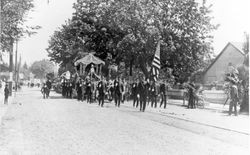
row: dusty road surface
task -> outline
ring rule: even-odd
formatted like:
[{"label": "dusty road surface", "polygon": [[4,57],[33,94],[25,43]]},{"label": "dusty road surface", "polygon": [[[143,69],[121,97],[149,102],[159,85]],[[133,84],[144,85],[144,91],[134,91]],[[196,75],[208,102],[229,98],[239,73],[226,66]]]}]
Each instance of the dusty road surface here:
[{"label": "dusty road surface", "polygon": [[34,88],[32,89],[26,88],[22,91],[17,93],[17,97],[13,100],[14,104],[9,105],[6,114],[2,118],[2,123],[0,127],[0,154],[29,154],[48,155],[97,154],[115,154],[127,154],[131,155],[146,154],[195,154],[199,155],[204,154],[210,154],[214,155],[219,154],[249,154],[249,134],[242,133],[204,125],[198,123],[185,121],[172,117],[168,117],[159,113],[147,111],[143,113],[132,107],[123,105],[118,109],[111,103],[105,103],[105,107],[99,107],[96,103],[90,104],[70,99],[64,99],[59,95],[52,91],[50,99],[43,99],[38,89]]}]

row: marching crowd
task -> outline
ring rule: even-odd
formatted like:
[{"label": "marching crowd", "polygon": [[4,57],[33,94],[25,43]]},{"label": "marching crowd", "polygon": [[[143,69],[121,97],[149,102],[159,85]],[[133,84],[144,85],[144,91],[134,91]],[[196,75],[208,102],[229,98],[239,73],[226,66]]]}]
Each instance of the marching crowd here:
[{"label": "marching crowd", "polygon": [[[144,112],[148,104],[152,107],[157,108],[157,106],[166,108],[167,104],[167,93],[170,86],[169,86],[165,80],[157,82],[153,81],[149,81],[149,79],[145,79],[140,78],[129,82],[123,79],[117,78],[114,80],[107,80],[103,78],[98,81],[92,82],[89,77],[85,79],[80,79],[75,82],[68,80],[64,79],[61,85],[62,91],[62,95],[66,98],[73,98],[74,91],[76,91],[77,100],[82,101],[86,100],[90,104],[98,100],[98,105],[103,107],[105,98],[110,101],[114,100],[115,106],[120,107],[120,104],[126,102],[124,101],[133,100],[133,106],[137,108],[138,106],[140,109],[140,111]],[[196,89],[190,85],[188,91],[189,97],[189,101],[188,108],[195,108],[195,98],[194,94]]]},{"label": "marching crowd", "polygon": [[[124,79],[117,78],[114,80],[107,80],[104,78],[102,78],[97,81],[92,80],[88,77],[84,79],[80,78],[76,81],[72,80],[67,80],[64,78],[61,84],[62,96],[66,98],[72,98],[76,96],[78,101],[82,101],[86,100],[90,104],[94,102],[98,101],[98,105],[102,107],[104,106],[104,100],[114,101],[116,107],[120,107],[121,103],[129,100],[133,100],[133,107],[139,107],[140,111],[144,112],[147,105],[152,107],[157,108],[157,106],[166,108],[167,104],[168,92],[170,86],[165,80],[157,81],[157,82],[146,79],[139,78],[130,82],[129,82]],[[187,108],[195,109],[198,105],[204,107],[205,102],[202,93],[203,89],[201,85],[197,85],[192,81],[189,80],[189,82],[184,84],[182,88],[186,89],[184,97],[188,99],[188,103]],[[239,97],[238,92],[236,84],[239,83],[234,73],[229,75],[226,81],[229,81],[229,89],[228,98],[230,99],[229,110],[229,115],[231,115],[233,107],[236,116],[237,114],[237,104],[239,104]],[[47,81],[42,88],[43,91],[47,84],[50,91],[51,83]],[[199,101],[203,102],[199,105]],[[47,96],[49,96],[49,90]],[[160,100],[160,104],[158,104]]]}]

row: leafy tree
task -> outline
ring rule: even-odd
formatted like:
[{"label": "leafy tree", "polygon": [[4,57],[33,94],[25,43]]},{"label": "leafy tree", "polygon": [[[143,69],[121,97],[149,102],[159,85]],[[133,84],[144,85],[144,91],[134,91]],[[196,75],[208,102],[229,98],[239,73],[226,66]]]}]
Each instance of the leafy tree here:
[{"label": "leafy tree", "polygon": [[[140,68],[146,76],[149,76],[146,66],[151,65],[157,42],[162,39],[163,43],[161,47],[161,61],[162,69],[168,68],[172,69],[171,75],[174,75],[176,80],[182,82],[186,80],[189,75],[193,72],[200,69],[205,59],[209,58],[212,53],[212,49],[211,45],[212,39],[211,32],[218,27],[210,23],[212,17],[209,16],[211,6],[207,6],[205,2],[199,4],[193,0],[82,0],[78,0],[74,5],[75,12],[72,17],[60,30],[55,32],[51,38],[48,50],[51,59],[63,65],[78,58],[82,53],[94,50],[98,56],[110,64],[115,63],[119,65],[123,62],[126,64],[124,70],[135,68]],[[108,61],[108,55],[111,55],[112,61]]]},{"label": "leafy tree", "polygon": [[44,59],[40,61],[36,61],[31,65],[30,70],[35,76],[35,77],[40,79],[44,79],[47,74],[49,73],[53,73],[54,71],[54,65],[51,61]]},{"label": "leafy tree", "polygon": [[41,28],[38,26],[24,26],[26,19],[28,11],[29,11],[34,7],[33,2],[33,0],[1,0],[0,7],[1,12],[0,21],[1,28],[0,39],[1,37],[0,44],[0,48],[4,51],[9,51],[11,47],[14,41],[14,40],[18,39],[26,34],[30,35],[35,33],[35,30]]},{"label": "leafy tree", "polygon": [[246,33],[244,35],[245,40],[244,43],[243,50],[245,53],[245,57],[244,61],[241,66],[240,66],[237,68],[239,72],[239,80],[241,81],[241,85],[240,86],[242,90],[242,96],[241,94],[242,100],[242,102],[240,107],[240,111],[243,112],[249,112],[249,35],[250,34]]}]

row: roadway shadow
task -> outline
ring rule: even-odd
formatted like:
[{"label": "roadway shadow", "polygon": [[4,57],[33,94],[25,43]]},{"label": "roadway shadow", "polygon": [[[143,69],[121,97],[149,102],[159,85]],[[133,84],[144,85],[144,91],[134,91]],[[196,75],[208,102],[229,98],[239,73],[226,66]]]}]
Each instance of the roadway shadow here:
[{"label": "roadway shadow", "polygon": [[239,112],[239,115],[244,115],[249,116],[249,112]]}]

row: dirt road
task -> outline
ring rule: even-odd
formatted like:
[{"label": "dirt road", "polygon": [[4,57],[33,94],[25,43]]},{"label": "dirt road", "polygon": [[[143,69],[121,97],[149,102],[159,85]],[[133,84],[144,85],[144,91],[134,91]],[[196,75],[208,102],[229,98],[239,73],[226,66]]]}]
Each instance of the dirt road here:
[{"label": "dirt road", "polygon": [[0,154],[52,154],[68,155],[75,154],[139,154],[206,154],[249,154],[249,135],[222,129],[209,126],[168,116],[160,113],[149,111],[143,113],[132,107],[123,105],[119,109],[110,103],[106,103],[104,107],[100,107],[96,104],[89,104],[70,99],[64,99],[59,95],[52,92],[50,99],[42,99],[39,89],[24,89],[22,92],[18,93],[13,104],[9,105],[8,109],[0,127]]}]

